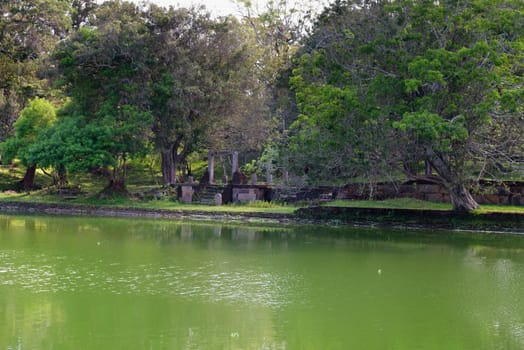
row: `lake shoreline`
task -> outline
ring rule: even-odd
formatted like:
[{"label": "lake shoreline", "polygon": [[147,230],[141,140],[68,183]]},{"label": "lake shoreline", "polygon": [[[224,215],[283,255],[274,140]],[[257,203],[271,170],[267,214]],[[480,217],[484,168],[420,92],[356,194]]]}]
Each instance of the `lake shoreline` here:
[{"label": "lake shoreline", "polygon": [[445,210],[419,209],[370,208],[342,207],[317,206],[298,209],[296,213],[297,217],[309,220],[339,222],[343,224],[351,223],[366,226],[393,227],[397,228],[424,229],[454,230],[493,233],[504,233],[524,235],[524,214],[495,212],[491,213],[464,213]]},{"label": "lake shoreline", "polygon": [[316,206],[301,208],[290,214],[282,213],[260,212],[207,211],[172,209],[160,209],[108,206],[98,206],[77,204],[0,201],[0,212],[6,214],[24,214],[66,216],[75,216],[166,219],[205,221],[244,222],[248,223],[253,222],[271,224],[307,224],[341,226],[357,226],[395,228],[453,230],[493,233],[524,234],[524,214],[512,213],[489,213],[481,214],[459,213],[441,210],[388,209],[376,208],[359,208]]},{"label": "lake shoreline", "polygon": [[228,221],[233,220],[248,221],[252,219],[267,220],[268,222],[283,223],[290,222],[297,219],[293,214],[255,212],[232,212],[224,211],[220,212],[192,210],[168,209],[159,209],[132,207],[106,206],[99,206],[80,204],[48,203],[39,203],[8,201],[0,201],[0,212],[7,214],[36,214],[66,216],[120,217],[127,218],[150,218],[173,219],[186,219],[216,221]]}]

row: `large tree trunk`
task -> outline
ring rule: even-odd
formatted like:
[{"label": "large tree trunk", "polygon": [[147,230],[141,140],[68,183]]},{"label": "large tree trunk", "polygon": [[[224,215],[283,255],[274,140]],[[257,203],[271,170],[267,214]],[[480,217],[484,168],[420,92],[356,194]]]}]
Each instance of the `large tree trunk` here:
[{"label": "large tree trunk", "polygon": [[433,171],[433,170],[432,166],[430,162],[426,160],[425,163],[425,175],[428,176],[432,175]]},{"label": "large tree trunk", "polygon": [[452,206],[454,211],[469,212],[475,209],[479,208],[479,204],[475,200],[465,186],[461,184],[453,184],[449,190]]},{"label": "large tree trunk", "polygon": [[173,158],[171,149],[161,151],[161,161],[163,182],[164,186],[170,186],[176,184],[176,165]]},{"label": "large tree trunk", "polygon": [[177,150],[178,149],[174,148],[172,150],[172,159],[173,169],[174,183],[172,184],[176,184],[177,179],[176,172],[177,174],[178,164],[180,164],[181,157],[179,157],[178,153],[177,155]]},{"label": "large tree trunk", "polygon": [[168,149],[166,148],[163,149],[161,154],[162,162],[162,168],[163,182],[165,186],[172,186],[176,184],[177,180],[176,173],[177,175],[177,166],[182,163],[186,158],[189,151],[189,145],[187,144],[182,145],[183,137],[179,137]]},{"label": "large tree trunk", "polygon": [[109,183],[103,192],[107,194],[116,194],[127,195],[128,193],[126,185],[127,169],[127,155],[123,154],[118,160],[117,165],[114,166],[113,170],[110,174]]},{"label": "large tree trunk", "polygon": [[19,185],[22,190],[28,191],[34,188],[34,182],[36,171],[36,164],[29,166],[26,170],[26,172],[23,179],[20,181]]},{"label": "large tree trunk", "polygon": [[427,161],[443,180],[443,182],[449,190],[450,198],[453,210],[461,212],[469,212],[480,207],[479,205],[474,199],[467,188],[465,187],[464,182],[460,182],[460,177],[452,170],[449,162],[446,158],[435,153],[431,148],[427,148],[426,150],[428,158]]},{"label": "large tree trunk", "polygon": [[120,179],[111,179],[109,183],[103,192],[107,193],[111,193],[128,194],[127,189],[124,181]]},{"label": "large tree trunk", "polygon": [[125,169],[119,169],[115,168],[112,174],[109,179],[109,182],[102,192],[106,194],[118,194],[127,195],[128,193],[125,180]]},{"label": "large tree trunk", "polygon": [[68,183],[68,177],[66,168],[62,165],[61,165],[57,167],[55,176],[54,177],[54,181],[56,186],[60,188],[66,186]]}]

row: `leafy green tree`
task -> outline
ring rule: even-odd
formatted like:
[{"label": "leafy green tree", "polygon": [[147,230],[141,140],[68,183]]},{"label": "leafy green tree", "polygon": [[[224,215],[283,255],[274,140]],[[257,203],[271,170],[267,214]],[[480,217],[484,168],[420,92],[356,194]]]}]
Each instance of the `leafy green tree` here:
[{"label": "leafy green tree", "polygon": [[207,148],[238,151],[245,158],[258,156],[269,140],[273,138],[277,125],[271,105],[272,93],[269,82],[265,80],[263,71],[261,67],[261,60],[266,58],[256,42],[252,28],[242,21],[231,18],[230,31],[230,36],[241,45],[234,69],[230,70],[223,94],[227,97],[225,107],[221,117],[213,127],[213,132],[208,135],[206,144]]},{"label": "leafy green tree", "polygon": [[273,86],[278,79],[281,72],[289,67],[295,54],[299,48],[300,40],[311,23],[314,2],[304,0],[298,1],[283,0],[269,1],[262,7],[249,0],[236,0],[242,15],[241,21],[245,29],[249,30],[251,37],[248,44],[256,50],[257,60],[255,67],[258,71],[258,81],[267,86]]},{"label": "leafy green tree", "polygon": [[256,58],[253,63],[254,72],[253,79],[259,86],[264,88],[265,102],[270,113],[279,123],[278,127],[283,131],[288,128],[297,112],[293,100],[290,96],[287,84],[295,56],[300,48],[300,43],[307,31],[311,25],[319,3],[318,1],[300,0],[286,0],[268,1],[263,6],[248,0],[236,0],[242,15],[241,20],[242,26],[248,34],[248,44]]},{"label": "leafy green tree", "polygon": [[2,150],[4,161],[10,163],[17,156],[27,168],[24,178],[19,184],[20,189],[29,190],[34,187],[34,181],[37,164],[31,159],[29,149],[36,141],[41,133],[42,133],[56,121],[56,111],[53,105],[48,100],[38,98],[31,100],[28,106],[22,110],[21,115],[14,124],[15,134],[13,137],[7,139],[2,145]]},{"label": "leafy green tree", "polygon": [[[425,178],[448,187],[454,210],[470,211],[478,206],[467,189],[472,177],[487,168],[488,163],[508,165],[520,155],[515,152],[522,148],[522,133],[512,133],[513,141],[507,142],[508,134],[501,136],[513,128],[523,131],[522,102],[522,53],[524,28],[521,21],[524,7],[520,1],[410,1],[337,1],[320,16],[312,34],[309,38],[293,80],[302,117],[296,122],[292,142],[310,137],[309,143],[315,146],[333,142],[327,162],[332,165],[339,158],[331,156],[344,145],[348,151],[347,165],[352,165],[355,153],[362,152],[358,159],[371,164],[367,172],[390,173],[397,165],[425,161],[432,165],[435,173]],[[298,151],[314,155],[324,150],[304,145]],[[371,136],[361,137],[367,126],[373,131]],[[487,135],[495,131],[501,135],[490,139]],[[406,165],[407,176],[415,176]],[[375,167],[376,159],[385,166]],[[351,103],[341,108],[343,101]],[[315,166],[326,167],[326,162]],[[341,175],[352,175],[343,170]],[[340,126],[347,134],[339,132]],[[327,135],[332,141],[324,140]]]},{"label": "leafy green tree", "polygon": [[[300,69],[295,69],[295,75],[291,80],[300,114],[298,118],[291,126],[289,130],[289,139],[283,154],[291,158],[291,171],[306,175],[312,183],[336,183],[340,179],[357,178],[364,179],[372,185],[391,170],[389,164],[383,160],[382,155],[393,146],[393,131],[387,128],[389,121],[376,110],[368,106],[363,106],[357,92],[352,88],[319,83],[307,84],[300,72],[306,72]],[[308,55],[303,55],[302,60],[312,60]]]},{"label": "leafy green tree", "polygon": [[154,118],[153,130],[155,147],[161,153],[163,181],[164,185],[174,185],[177,180],[177,170],[190,153],[199,149],[238,145],[241,141],[231,142],[233,125],[240,125],[243,116],[250,116],[245,112],[247,93],[250,89],[247,75],[246,62],[251,62],[241,34],[237,29],[238,24],[234,18],[213,19],[202,8],[179,9],[151,6],[148,11],[150,31],[148,46],[150,54],[150,64],[151,80],[148,86],[150,90],[150,109]]},{"label": "leafy green tree", "polygon": [[244,90],[249,91],[249,98],[242,103],[237,103],[237,111],[248,117],[232,119],[225,134],[229,136],[234,135],[233,139],[241,139],[251,148],[242,151],[258,159],[257,163],[260,168],[268,167],[265,154],[273,154],[273,145],[282,137],[281,133],[287,128],[296,114],[295,101],[291,98],[287,83],[293,59],[300,47],[300,41],[310,25],[318,2],[303,0],[293,1],[287,0],[269,1],[261,5],[255,2],[242,0],[236,0],[241,15],[239,28],[244,34],[246,44],[249,50],[249,60],[245,66],[250,68],[242,70],[242,75],[249,83],[244,84]]},{"label": "leafy green tree", "polygon": [[88,23],[89,16],[93,13],[97,6],[96,0],[71,0],[71,20],[73,29],[78,30],[82,26]]},{"label": "leafy green tree", "polygon": [[[95,20],[88,26],[83,26],[60,45],[56,54],[59,69],[63,77],[61,83],[71,100],[70,106],[62,112],[62,119],[53,130],[56,134],[49,134],[40,147],[34,147],[35,157],[50,165],[64,165],[70,169],[87,168],[91,166],[106,166],[112,168],[108,189],[121,191],[125,190],[126,160],[131,157],[143,154],[150,136],[151,117],[148,108],[147,86],[149,73],[145,64],[147,49],[145,45],[147,30],[144,19],[138,7],[131,3],[118,1],[111,1],[103,4],[95,10]],[[71,128],[77,140],[73,143],[60,146],[55,145],[57,150],[61,150],[64,161],[60,161],[60,156],[47,158],[44,151],[50,147],[51,141],[57,143],[68,140],[63,134],[67,128]]]},{"label": "leafy green tree", "polygon": [[126,163],[128,155],[140,156],[146,153],[146,148],[132,135],[138,135],[143,131],[139,128],[148,120],[147,116],[130,106],[126,106],[120,113],[119,118],[121,119],[125,116],[126,122],[116,120],[114,115],[106,115],[95,123],[81,115],[75,115],[69,112],[63,116],[51,127],[42,132],[36,141],[29,146],[28,153],[29,160],[43,167],[52,167],[56,170],[55,175],[57,185],[62,185],[66,183],[66,172],[80,173],[93,168],[109,168],[109,190],[119,192],[125,192]]},{"label": "leafy green tree", "polygon": [[47,83],[46,65],[44,63],[46,58],[60,39],[64,38],[72,25],[68,13],[70,6],[69,2],[64,0],[2,0],[0,6],[0,140],[4,140],[13,133],[13,124],[19,116],[21,110],[27,105],[28,101],[36,96],[46,96],[50,88]]}]

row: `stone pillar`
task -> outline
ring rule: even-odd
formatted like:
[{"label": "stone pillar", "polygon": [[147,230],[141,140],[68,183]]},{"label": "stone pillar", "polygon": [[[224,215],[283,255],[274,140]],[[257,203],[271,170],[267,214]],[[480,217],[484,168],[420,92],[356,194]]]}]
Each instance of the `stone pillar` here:
[{"label": "stone pillar", "polygon": [[210,151],[209,150],[208,157],[208,166],[209,180],[209,184],[214,184],[214,156],[212,152]]},{"label": "stone pillar", "polygon": [[273,177],[272,176],[272,165],[271,160],[269,160],[268,159],[267,164],[266,182],[271,185]]},{"label": "stone pillar", "polygon": [[289,173],[286,169],[283,173],[283,178],[285,184],[286,182],[286,185],[289,181]]},{"label": "stone pillar", "polygon": [[215,205],[220,206],[222,205],[222,194],[218,193],[214,196]]},{"label": "stone pillar", "polygon": [[192,186],[181,186],[182,195],[181,196],[182,201],[186,203],[187,204],[191,204],[194,191]]},{"label": "stone pillar", "polygon": [[232,174],[234,174],[239,171],[238,164],[238,152],[234,151],[233,153],[232,151]]},{"label": "stone pillar", "polygon": [[256,185],[257,183],[257,174],[255,173],[254,172],[251,176],[251,185]]}]

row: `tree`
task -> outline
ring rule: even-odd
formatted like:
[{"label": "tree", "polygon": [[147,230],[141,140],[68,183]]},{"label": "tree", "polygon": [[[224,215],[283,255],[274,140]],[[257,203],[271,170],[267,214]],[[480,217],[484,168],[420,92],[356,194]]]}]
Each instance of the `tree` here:
[{"label": "tree", "polygon": [[[250,150],[258,158],[258,168],[267,167],[267,154],[274,154],[274,145],[282,137],[281,133],[288,128],[296,114],[295,102],[290,93],[287,82],[290,74],[293,60],[300,46],[300,42],[310,26],[318,2],[303,0],[287,0],[269,1],[260,6],[255,2],[242,0],[236,0],[241,16],[240,29],[244,32],[245,40],[250,51],[249,73],[243,71],[243,76],[248,78],[251,84],[248,90],[251,98],[245,100],[246,104],[239,104],[250,118],[247,122],[237,123],[228,129],[229,134],[236,132],[248,140],[257,140],[257,145]],[[261,125],[253,121],[258,120],[266,121]]]},{"label": "tree", "polygon": [[246,91],[243,78],[239,73],[245,72],[246,48],[242,38],[236,30],[237,22],[232,18],[222,18],[214,20],[203,9],[195,8],[185,9],[163,8],[151,6],[147,12],[150,30],[149,42],[151,78],[149,86],[151,97],[150,109],[154,118],[153,130],[155,147],[161,154],[163,179],[164,185],[172,185],[176,183],[177,168],[191,152],[203,147],[220,144],[220,133],[233,115],[237,115],[236,103],[240,102]]},{"label": "tree", "polygon": [[74,30],[78,30],[83,25],[87,24],[89,16],[91,15],[96,8],[97,5],[95,0],[71,0],[71,16],[72,26]]},{"label": "tree", "polygon": [[258,51],[255,66],[257,70],[260,83],[271,86],[279,79],[279,74],[290,66],[293,58],[299,47],[299,42],[310,25],[313,12],[313,2],[304,0],[300,1],[279,0],[267,2],[262,9],[257,6],[250,0],[236,0],[243,16],[241,20],[245,28],[249,28],[252,36],[250,45]]},{"label": "tree", "polygon": [[[469,193],[466,186],[472,176],[472,170],[478,173],[481,169],[470,169],[471,163],[499,162],[516,156],[512,149],[494,139],[490,140],[481,136],[502,126],[508,122],[500,118],[500,113],[510,112],[504,99],[516,93],[522,95],[521,81],[523,75],[518,73],[522,54],[518,48],[523,44],[524,27],[518,23],[524,7],[520,2],[505,2],[484,1],[473,4],[446,4],[447,8],[440,6],[414,6],[414,26],[419,33],[433,33],[423,40],[429,43],[425,50],[409,60],[404,78],[405,90],[410,108],[395,125],[418,151],[418,155],[429,162],[450,192],[451,201],[455,209],[468,211],[478,206]],[[523,130],[522,111],[512,109],[510,118],[518,129]],[[501,154],[486,152],[492,146],[507,148]],[[522,134],[512,141],[522,145]],[[422,18],[429,15],[432,20],[424,22]]]},{"label": "tree", "polygon": [[44,60],[52,51],[56,43],[66,35],[71,25],[68,15],[69,5],[68,1],[60,0],[3,0],[0,5],[0,140],[4,140],[13,133],[13,124],[29,100],[37,96],[44,96],[49,89],[43,64]]},{"label": "tree", "polygon": [[27,168],[24,178],[19,184],[19,187],[24,190],[31,190],[34,186],[34,181],[37,164],[31,159],[29,149],[43,132],[55,122],[56,118],[56,111],[53,105],[45,99],[36,98],[31,100],[28,106],[22,110],[21,115],[14,124],[15,135],[5,141],[2,145],[2,151],[5,162],[11,162],[15,157],[19,157],[22,162]]},{"label": "tree", "polygon": [[[320,83],[307,84],[303,76],[315,73],[306,70],[310,63],[303,63],[303,67],[295,70],[290,83],[295,92],[296,100],[300,114],[288,131],[288,138],[281,153],[288,158],[291,172],[306,175],[310,183],[337,183],[341,180],[346,182],[348,178],[360,178],[372,185],[391,170],[390,164],[384,160],[382,155],[395,149],[394,142],[394,134],[388,126],[389,121],[375,108],[362,104],[362,98],[354,88]],[[314,61],[309,55],[304,55],[301,60]]]},{"label": "tree", "polygon": [[[150,134],[151,118],[148,106],[147,86],[149,73],[146,64],[147,50],[144,45],[147,32],[144,20],[138,7],[130,3],[118,1],[111,1],[103,4],[97,9],[94,22],[89,26],[83,26],[60,45],[56,53],[58,68],[63,75],[62,82],[66,93],[71,99],[70,105],[61,112],[63,118],[50,133],[39,147],[34,147],[35,157],[48,164],[59,165],[63,162],[60,158],[67,160],[66,167],[72,169],[87,168],[91,166],[105,166],[112,167],[109,186],[110,190],[125,191],[125,171],[127,159],[144,153]],[[62,154],[55,157],[46,157],[45,150],[49,148],[55,142],[56,149],[62,150]],[[60,142],[66,142],[71,138],[64,138],[64,132],[69,127],[76,138],[73,143],[59,146]]]},{"label": "tree", "polygon": [[[478,207],[467,188],[474,174],[486,169],[488,162],[506,166],[519,156],[514,152],[522,148],[522,131],[513,142],[507,142],[508,123],[518,130],[523,131],[522,107],[522,50],[524,29],[521,20],[524,7],[520,1],[411,1],[397,0],[393,1],[337,1],[320,16],[302,54],[300,68],[295,71],[293,82],[302,116],[295,126],[293,143],[307,133],[312,137],[311,144],[326,143],[325,136],[332,136],[335,150],[340,150],[338,142],[353,150],[345,160],[350,164],[355,150],[364,150],[360,158],[367,161],[378,159],[388,164],[381,169],[371,166],[368,171],[390,172],[395,166],[421,161],[430,163],[436,174],[425,178],[447,186],[455,210],[468,211]],[[355,139],[360,140],[360,131],[367,130],[366,123],[376,129],[375,137],[364,143],[367,149],[354,144]],[[346,122],[355,126],[345,130],[348,134],[338,134],[336,126]],[[349,110],[338,109],[341,99],[352,103]],[[303,147],[302,152],[319,152],[311,147]],[[410,176],[415,176],[406,165],[403,169]],[[489,132],[496,132],[499,136],[488,139]]]},{"label": "tree", "polygon": [[289,95],[288,83],[294,58],[300,47],[300,43],[306,34],[311,25],[319,3],[318,1],[300,0],[286,0],[268,1],[261,7],[255,2],[247,0],[236,0],[242,15],[241,21],[243,26],[249,32],[249,45],[253,50],[256,57],[253,67],[255,71],[254,79],[260,87],[264,87],[265,103],[269,108],[269,112],[279,123],[280,132],[286,130],[296,117],[297,112],[293,98]]},{"label": "tree", "polygon": [[114,192],[125,192],[126,165],[127,157],[131,155],[145,155],[146,149],[140,141],[132,135],[141,135],[140,127],[150,120],[132,106],[125,106],[118,116],[120,120],[116,119],[114,115],[107,114],[95,123],[90,119],[68,111],[51,127],[43,131],[35,142],[31,144],[28,150],[28,157],[32,162],[44,167],[52,167],[56,170],[55,175],[55,183],[60,186],[67,182],[67,173],[85,172],[93,168],[110,168],[108,173],[109,183],[107,190]]}]

